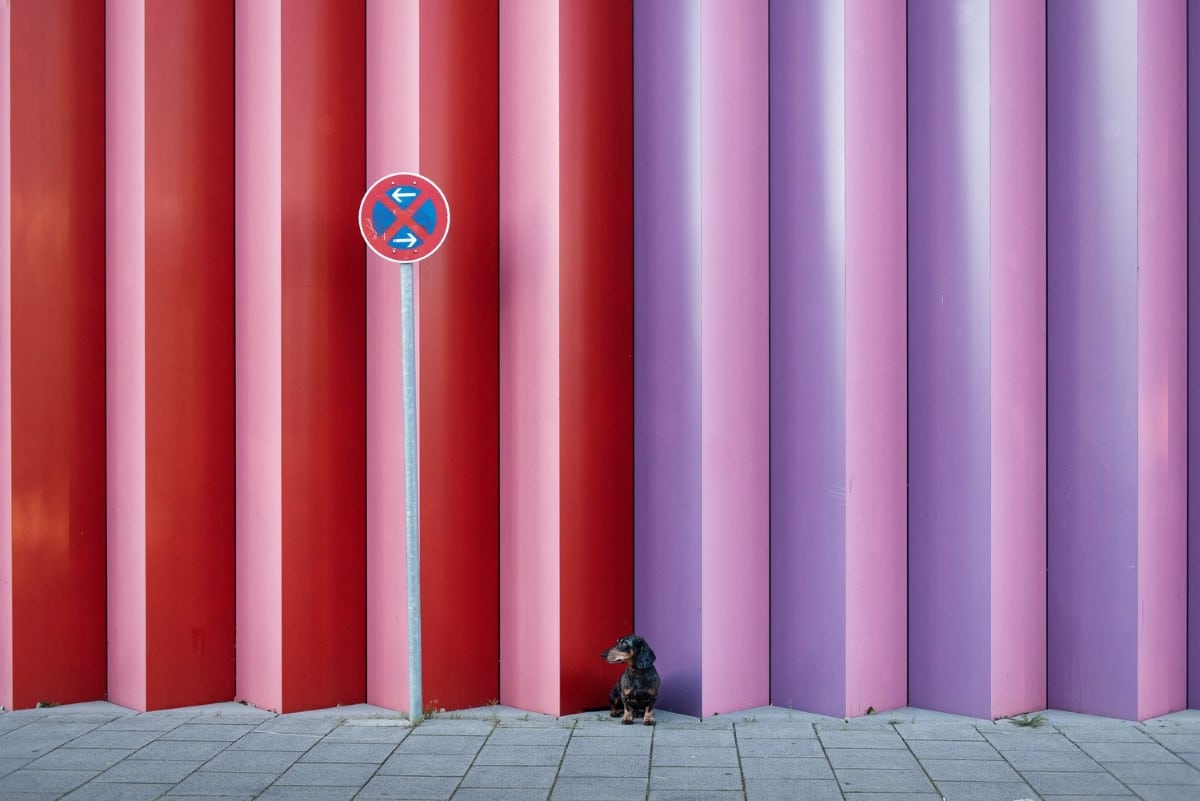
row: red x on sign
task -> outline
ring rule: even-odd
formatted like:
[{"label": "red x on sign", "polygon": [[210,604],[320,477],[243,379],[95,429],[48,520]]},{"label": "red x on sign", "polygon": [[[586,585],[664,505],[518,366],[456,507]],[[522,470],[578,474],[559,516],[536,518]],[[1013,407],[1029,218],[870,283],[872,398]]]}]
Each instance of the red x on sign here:
[{"label": "red x on sign", "polygon": [[430,179],[415,173],[394,173],[377,180],[366,192],[360,204],[359,214],[360,230],[368,246],[376,253],[386,259],[398,262],[415,262],[429,257],[442,245],[449,229],[450,219],[448,203],[440,188]]}]

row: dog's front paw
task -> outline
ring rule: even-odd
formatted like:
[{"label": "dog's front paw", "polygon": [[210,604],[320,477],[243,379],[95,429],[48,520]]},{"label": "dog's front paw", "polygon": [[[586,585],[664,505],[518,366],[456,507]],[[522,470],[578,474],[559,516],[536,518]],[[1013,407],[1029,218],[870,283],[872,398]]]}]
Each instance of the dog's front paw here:
[{"label": "dog's front paw", "polygon": [[644,716],[643,723],[648,726],[654,726],[656,722],[654,717],[651,712],[647,712]]},{"label": "dog's front paw", "polygon": [[633,722],[633,717],[632,712],[626,711],[622,718],[621,723],[625,725],[632,724]]},{"label": "dog's front paw", "polygon": [[616,718],[622,716],[622,711],[618,709],[611,709],[610,712],[610,717]]}]

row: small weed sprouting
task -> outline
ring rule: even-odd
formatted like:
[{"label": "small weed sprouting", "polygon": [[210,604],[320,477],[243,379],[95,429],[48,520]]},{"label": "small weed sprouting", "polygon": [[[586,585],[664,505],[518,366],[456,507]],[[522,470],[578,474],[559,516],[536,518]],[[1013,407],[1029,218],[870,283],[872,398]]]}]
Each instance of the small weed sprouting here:
[{"label": "small weed sprouting", "polygon": [[1038,728],[1045,724],[1046,719],[1041,713],[1034,713],[1026,712],[1019,715],[1006,718],[1014,725],[1025,728]]}]

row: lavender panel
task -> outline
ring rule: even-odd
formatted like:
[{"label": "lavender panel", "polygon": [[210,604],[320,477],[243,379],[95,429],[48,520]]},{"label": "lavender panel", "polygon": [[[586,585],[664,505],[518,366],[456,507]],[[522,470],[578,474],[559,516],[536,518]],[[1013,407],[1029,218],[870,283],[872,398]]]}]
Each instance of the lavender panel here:
[{"label": "lavender panel", "polygon": [[699,716],[701,701],[701,529],[700,376],[699,194],[698,5],[688,0],[635,3],[634,33],[635,183],[635,460],[635,625],[656,649],[662,682],[660,708]]},{"label": "lavender panel", "polygon": [[1051,707],[1128,718],[1136,717],[1137,595],[1137,136],[1137,8],[1135,3],[1060,0],[1047,6],[1048,158],[1048,702]]},{"label": "lavender panel", "polygon": [[772,2],[770,35],[771,243],[771,696],[773,704],[834,715],[844,714],[846,689],[845,550],[845,265],[844,24],[842,0],[800,3]]},{"label": "lavender panel", "polygon": [[[1200,499],[1200,271],[1200,152],[1200,12],[1189,8],[1188,19],[1188,152],[1188,273],[1188,372],[1189,376],[1188,495],[1190,499]],[[1188,504],[1189,557],[1188,628],[1188,706],[1200,709],[1200,500]]]},{"label": "lavender panel", "polygon": [[915,706],[983,717],[990,714],[990,487],[989,18],[989,3],[937,0],[910,0],[908,5],[909,263],[908,284],[909,408],[909,703]]}]

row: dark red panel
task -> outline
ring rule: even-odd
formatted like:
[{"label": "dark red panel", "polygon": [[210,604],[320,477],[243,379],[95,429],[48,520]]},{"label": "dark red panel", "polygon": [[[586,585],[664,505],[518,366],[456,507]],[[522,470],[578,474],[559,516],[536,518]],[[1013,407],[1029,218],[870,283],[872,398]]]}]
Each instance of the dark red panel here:
[{"label": "dark red panel", "polygon": [[233,115],[233,4],[206,0],[146,4],[146,435],[147,707],[159,708],[227,700],[234,696],[234,654]]},{"label": "dark red panel", "polygon": [[498,4],[473,0],[424,0],[421,5],[422,76],[421,83],[421,171],[440,184],[451,206],[452,227],[444,247],[420,267],[421,512],[423,672],[425,705],[459,708],[482,705],[499,697],[498,536],[498,360]]},{"label": "dark red panel", "polygon": [[11,133],[12,329],[8,344],[12,357],[13,707],[30,707],[39,701],[70,702],[104,698],[106,683],[105,618],[105,424],[104,3],[100,0],[57,0],[10,4],[11,58]]},{"label": "dark red panel", "polygon": [[281,217],[282,254],[283,660],[283,711],[361,702],[365,697],[365,273],[362,268],[363,244],[354,220],[365,184],[365,8],[361,0],[295,0],[283,6],[282,168]]},{"label": "dark red panel", "polygon": [[561,354],[561,588],[562,711],[567,712],[604,705],[613,677],[612,668],[598,658],[599,651],[632,629],[633,479],[633,138],[632,111],[633,33],[631,0],[565,3],[560,8],[561,229],[560,316]]}]

